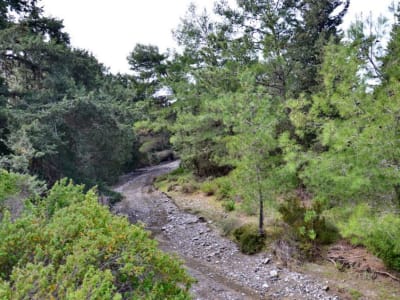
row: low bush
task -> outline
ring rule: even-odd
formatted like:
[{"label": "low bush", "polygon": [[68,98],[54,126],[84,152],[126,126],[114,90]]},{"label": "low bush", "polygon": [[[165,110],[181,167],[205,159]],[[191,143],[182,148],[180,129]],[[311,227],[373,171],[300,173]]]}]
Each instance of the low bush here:
[{"label": "low bush", "polygon": [[290,198],[280,205],[279,210],[282,216],[283,221],[288,224],[295,234],[299,242],[299,247],[306,255],[311,256],[314,254],[315,246],[319,244],[330,244],[339,238],[339,231],[335,226],[326,220],[322,213],[323,211],[322,206],[319,202],[315,202],[310,208],[305,207],[299,199],[295,198]]},{"label": "low bush", "polygon": [[263,248],[265,244],[265,235],[260,235],[260,233],[257,226],[253,224],[246,224],[234,230],[233,233],[234,236],[239,245],[240,251],[246,254],[254,254],[260,252]]},{"label": "low bush", "polygon": [[189,287],[193,281],[182,267],[180,261],[165,254],[158,249],[155,241],[150,239],[150,234],[140,226],[130,225],[127,219],[112,215],[107,208],[99,204],[95,191],[91,190],[84,194],[82,186],[76,186],[64,180],[54,186],[47,197],[38,202],[39,206],[33,206],[13,222],[7,210],[0,224],[0,299],[135,299],[189,299]]},{"label": "low bush", "polygon": [[230,212],[235,210],[236,205],[234,200],[227,200],[225,201],[224,201],[222,205],[225,210],[225,211]]},{"label": "low bush", "polygon": [[34,176],[20,174],[6,171],[7,170],[0,169],[0,202],[4,200],[9,196],[11,196],[20,193],[24,194],[27,197],[35,197],[40,195],[44,193],[46,189],[46,186],[44,182],[39,180]]},{"label": "low bush", "polygon": [[181,184],[188,181],[189,174],[184,168],[180,167],[178,167],[178,168],[169,173],[160,175],[155,179],[155,182],[158,183],[163,181],[170,182],[178,182]]},{"label": "low bush", "polygon": [[219,223],[222,230],[222,235],[228,237],[226,236],[231,236],[236,229],[240,227],[240,223],[241,224],[239,219],[232,217],[226,217],[228,218],[223,218]]},{"label": "low bush", "polygon": [[195,183],[191,182],[185,182],[187,183],[183,183],[182,188],[182,192],[186,194],[191,194],[195,192],[198,188],[198,187]]},{"label": "low bush", "polygon": [[217,185],[217,189],[216,194],[218,200],[220,200],[229,199],[232,195],[232,184],[229,178],[223,177],[221,177],[215,180],[215,181]]},{"label": "low bush", "polygon": [[206,181],[202,183],[200,187],[201,191],[205,193],[207,196],[211,196],[215,194],[218,188],[216,184],[214,182],[210,181]]},{"label": "low bush", "polygon": [[186,174],[187,172],[183,167],[179,167],[168,174],[171,176],[178,176]]}]

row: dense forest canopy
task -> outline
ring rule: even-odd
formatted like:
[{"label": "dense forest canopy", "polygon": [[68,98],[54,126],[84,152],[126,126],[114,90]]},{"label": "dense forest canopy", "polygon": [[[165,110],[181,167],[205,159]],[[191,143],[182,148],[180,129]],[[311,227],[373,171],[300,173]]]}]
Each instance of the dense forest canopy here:
[{"label": "dense forest canopy", "polygon": [[[113,182],[125,167],[134,164],[135,147],[135,136],[131,129],[133,117],[131,111],[123,108],[133,103],[132,92],[128,92],[123,78],[114,77],[106,73],[106,68],[85,50],[72,48],[69,42],[69,35],[63,31],[63,26],[61,21],[43,16],[43,10],[37,6],[36,1],[3,1],[2,28],[0,41],[1,89],[2,105],[1,114],[2,130],[1,165],[8,170],[35,174],[51,184],[65,176],[87,183]],[[125,88],[124,97],[119,97],[118,92],[121,86]]]},{"label": "dense forest canopy", "polygon": [[[271,210],[279,210],[289,224],[293,206],[301,212],[301,226],[292,223],[301,240],[312,244],[320,238],[318,224],[331,216],[341,234],[367,246],[390,266],[400,270],[400,253],[399,238],[400,176],[400,96],[400,12],[397,4],[392,7],[395,22],[385,37],[385,29],[390,28],[386,19],[357,21],[345,33],[339,28],[349,7],[350,0],[238,0],[233,8],[224,0],[216,1],[214,13],[199,12],[193,4],[173,34],[182,50],[161,53],[156,45],[135,45],[127,59],[133,74],[112,74],[87,50],[73,48],[61,20],[46,17],[36,0],[2,0],[0,4],[0,163],[1,169],[0,204],[2,208],[0,234],[10,238],[2,240],[0,294],[6,297],[23,297],[24,289],[13,295],[23,277],[32,285],[40,276],[63,277],[72,262],[61,257],[71,254],[71,245],[65,244],[61,253],[45,243],[39,232],[55,238],[60,232],[60,222],[74,224],[70,218],[81,213],[80,208],[95,210],[99,214],[83,225],[87,230],[102,230],[105,240],[111,239],[120,245],[121,260],[132,265],[131,254],[124,252],[125,240],[95,222],[111,222],[115,228],[128,234],[128,224],[116,219],[94,203],[95,194],[58,180],[67,177],[90,188],[97,184],[101,193],[111,193],[107,186],[115,182],[122,173],[140,166],[157,163],[177,156],[181,157],[181,167],[199,180],[217,186],[224,201],[237,201],[240,208],[250,214],[260,214],[259,232],[263,234],[263,215]],[[94,284],[100,284],[107,293],[124,293],[124,286],[111,287],[112,273],[95,269],[101,261],[91,262],[90,274],[82,275],[82,286],[71,294],[77,298]],[[6,212],[7,202],[21,187],[15,180],[26,181],[38,194],[29,200],[22,218],[15,222]],[[10,261],[4,256],[11,242],[21,242],[15,232],[19,228],[31,232],[36,244],[28,240],[20,247],[21,251]],[[137,295],[141,295],[155,278],[144,279],[145,288],[122,267],[118,276],[138,286]],[[174,286],[176,282],[191,282],[179,271],[173,284],[165,283],[167,292],[185,296],[186,292]],[[100,252],[102,242],[77,239],[78,248],[87,244]],[[28,257],[32,247],[42,247],[37,258]],[[148,240],[141,229],[136,229],[140,239]],[[38,297],[53,293],[47,286]],[[54,188],[46,192],[41,181]],[[51,262],[43,257],[54,252]],[[146,251],[155,251],[150,241]],[[81,260],[78,252],[70,260]],[[388,38],[386,48],[382,42]]]}]

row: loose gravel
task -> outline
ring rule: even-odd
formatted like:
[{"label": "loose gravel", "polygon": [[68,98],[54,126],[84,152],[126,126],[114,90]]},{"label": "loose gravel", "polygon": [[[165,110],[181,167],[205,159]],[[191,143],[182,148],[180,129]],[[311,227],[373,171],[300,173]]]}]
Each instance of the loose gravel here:
[{"label": "loose gravel", "polygon": [[175,254],[182,259],[188,271],[198,281],[193,286],[191,291],[194,299],[222,299],[226,300],[259,299],[326,299],[337,300],[338,296],[330,294],[328,283],[304,274],[297,273],[281,267],[275,263],[272,255],[265,253],[250,256],[240,253],[236,244],[220,235],[210,227],[210,222],[203,218],[180,210],[169,197],[153,188],[152,184],[155,177],[169,172],[178,167],[179,162],[174,162],[141,170],[139,173],[134,173],[124,179],[124,183],[116,187],[116,191],[124,194],[124,200],[117,204],[112,209],[117,214],[127,216],[132,223],[142,221],[158,241],[161,249],[170,253]]}]

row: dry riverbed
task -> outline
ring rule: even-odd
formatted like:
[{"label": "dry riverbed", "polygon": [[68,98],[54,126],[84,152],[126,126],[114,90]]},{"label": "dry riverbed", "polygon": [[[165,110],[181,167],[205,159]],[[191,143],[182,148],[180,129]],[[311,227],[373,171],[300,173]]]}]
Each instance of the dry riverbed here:
[{"label": "dry riverbed", "polygon": [[159,242],[160,248],[181,258],[189,272],[198,282],[193,285],[192,292],[194,299],[339,299],[339,296],[332,294],[329,288],[329,282],[314,277],[289,270],[275,263],[273,257],[265,253],[250,256],[240,253],[235,243],[223,237],[209,225],[209,221],[201,217],[180,210],[171,199],[164,194],[154,189],[152,184],[155,177],[169,172],[178,167],[178,161],[142,170],[126,176],[123,182],[114,189],[124,195],[124,200],[114,206],[113,211],[117,214],[126,215],[133,224],[141,220]]}]

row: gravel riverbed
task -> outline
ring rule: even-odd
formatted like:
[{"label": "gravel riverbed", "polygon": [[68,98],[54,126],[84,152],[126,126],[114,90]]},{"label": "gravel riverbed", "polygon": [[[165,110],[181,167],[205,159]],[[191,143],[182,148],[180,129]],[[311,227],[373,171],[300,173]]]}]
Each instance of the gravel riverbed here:
[{"label": "gravel riverbed", "polygon": [[169,172],[178,167],[179,161],[144,169],[125,176],[115,190],[123,194],[124,199],[112,208],[114,213],[127,216],[133,224],[141,220],[159,243],[159,247],[166,252],[177,254],[182,260],[188,271],[197,281],[193,286],[191,291],[194,299],[233,299],[340,299],[329,292],[329,283],[310,276],[291,271],[276,264],[272,256],[267,253],[263,253],[251,256],[240,253],[236,244],[220,235],[210,227],[209,221],[195,215],[180,210],[169,197],[153,188],[152,184],[155,177]]}]

